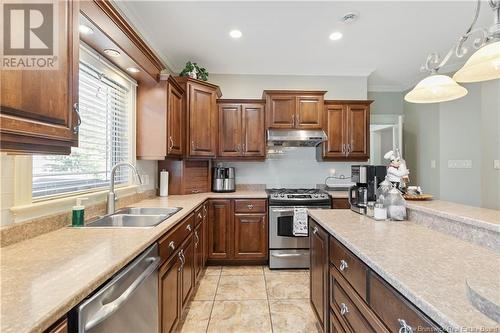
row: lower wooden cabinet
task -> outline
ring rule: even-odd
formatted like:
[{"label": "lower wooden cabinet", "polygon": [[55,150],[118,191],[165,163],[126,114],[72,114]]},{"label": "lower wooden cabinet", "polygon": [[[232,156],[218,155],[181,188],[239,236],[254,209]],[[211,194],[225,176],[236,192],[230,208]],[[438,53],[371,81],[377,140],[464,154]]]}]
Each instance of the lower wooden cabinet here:
[{"label": "lower wooden cabinet", "polygon": [[226,199],[209,200],[208,239],[208,260],[213,263],[221,264],[235,262],[265,262],[268,257],[268,236],[267,203],[265,199],[238,199],[234,200]]},{"label": "lower wooden cabinet", "polygon": [[309,219],[310,256],[310,301],[313,309],[322,328],[326,332],[328,328],[328,266],[328,233],[312,219]]},{"label": "lower wooden cabinet", "polygon": [[201,222],[200,224],[196,226],[194,233],[194,248],[195,253],[194,258],[194,263],[195,281],[199,280],[203,271],[203,246],[204,248],[203,239],[203,223]]},{"label": "lower wooden cabinet", "polygon": [[182,283],[181,287],[182,303],[183,310],[187,305],[189,301],[191,295],[194,289],[195,279],[195,269],[194,265],[195,257],[195,249],[194,245],[193,234],[191,234],[187,239],[181,249],[183,260],[181,268],[181,277]]},{"label": "lower wooden cabinet", "polygon": [[169,333],[174,331],[181,317],[181,287],[182,279],[181,275],[182,257],[179,250],[174,256],[161,266],[159,273],[159,295],[160,327],[160,333]]}]

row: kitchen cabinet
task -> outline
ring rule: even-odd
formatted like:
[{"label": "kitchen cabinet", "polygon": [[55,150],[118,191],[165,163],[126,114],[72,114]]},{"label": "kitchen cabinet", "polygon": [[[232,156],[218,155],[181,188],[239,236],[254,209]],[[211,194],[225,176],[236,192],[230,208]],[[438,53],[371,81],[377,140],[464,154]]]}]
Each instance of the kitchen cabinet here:
[{"label": "kitchen cabinet", "polygon": [[232,211],[232,204],[231,200],[225,199],[218,199],[216,200],[210,200],[209,203],[208,235],[208,259],[230,259],[232,254],[231,248],[232,238],[232,222],[233,218]]},{"label": "kitchen cabinet", "polygon": [[164,169],[169,172],[169,194],[188,194],[209,192],[211,184],[210,165],[210,161],[192,160],[178,160],[168,159],[166,160],[158,161],[158,182],[160,178],[159,173]]},{"label": "kitchen cabinet", "polygon": [[328,233],[312,219],[309,219],[310,251],[310,301],[315,314],[322,328],[326,332],[328,328],[328,320],[329,316],[328,305],[328,269],[329,265],[328,254]]},{"label": "kitchen cabinet", "polygon": [[139,85],[137,89],[137,157],[140,159],[159,160],[163,160],[167,158],[182,158],[184,150],[183,148],[184,120],[184,107],[183,100],[184,90],[172,76],[163,76],[161,82],[152,84],[144,83]]},{"label": "kitchen cabinet", "polygon": [[370,115],[370,104],[374,101],[325,101],[324,112],[324,116],[325,128],[328,139],[319,148],[320,159],[340,161],[365,161],[369,159],[370,131],[369,133]]},{"label": "kitchen cabinet", "polygon": [[180,251],[177,251],[176,254],[160,267],[159,274],[159,290],[160,332],[165,333],[169,333],[174,332],[177,325],[181,317],[181,296],[180,292],[181,288],[181,279],[182,255]]},{"label": "kitchen cabinet", "polygon": [[194,261],[195,283],[201,278],[201,273],[203,272],[204,260],[204,236],[203,238],[204,227],[203,223],[204,217],[203,210],[204,206],[202,205],[195,210],[195,215],[196,225],[194,233],[194,238],[195,256]]},{"label": "kitchen cabinet", "polygon": [[332,209],[350,209],[350,206],[349,199],[345,198],[332,198]]},{"label": "kitchen cabinet", "polygon": [[79,19],[79,1],[58,1],[58,11],[55,15],[59,27],[56,38],[57,46],[57,59],[56,68],[51,70],[10,70],[2,69],[0,84],[0,99],[1,103],[0,122],[0,150],[13,153],[70,154],[72,146],[78,146],[78,129],[80,121],[78,113],[78,97],[79,41],[78,29]]},{"label": "kitchen cabinet", "polygon": [[177,77],[176,79],[186,92],[185,100],[186,114],[186,127],[187,131],[186,136],[186,157],[191,158],[215,158],[217,151],[218,119],[218,112],[216,103],[216,99],[220,97],[221,93],[218,86],[202,81],[185,77]]},{"label": "kitchen cabinet", "polygon": [[265,90],[263,95],[266,101],[266,127],[280,129],[322,129],[323,123],[324,95],[327,91],[305,91],[271,90]]},{"label": "kitchen cabinet", "polygon": [[202,229],[203,259],[202,261],[203,269],[206,265],[206,263],[208,259],[208,250],[209,246],[208,239],[208,231],[209,233],[208,220],[209,216],[208,211],[208,201],[206,201],[203,205],[203,214]]},{"label": "kitchen cabinet", "polygon": [[182,253],[183,261],[181,267],[181,292],[182,310],[187,306],[195,286],[195,268],[194,264],[195,258],[195,252],[194,239],[193,234],[190,234],[184,243],[180,251]]},{"label": "kitchen cabinet", "polygon": [[265,101],[261,100],[218,100],[219,117],[218,158],[238,158],[265,158],[265,130],[264,105]]},{"label": "kitchen cabinet", "polygon": [[218,199],[214,200],[209,200],[208,255],[208,259],[210,263],[219,264],[239,262],[240,264],[245,263],[264,263],[268,257],[268,232],[267,205],[265,199]]}]

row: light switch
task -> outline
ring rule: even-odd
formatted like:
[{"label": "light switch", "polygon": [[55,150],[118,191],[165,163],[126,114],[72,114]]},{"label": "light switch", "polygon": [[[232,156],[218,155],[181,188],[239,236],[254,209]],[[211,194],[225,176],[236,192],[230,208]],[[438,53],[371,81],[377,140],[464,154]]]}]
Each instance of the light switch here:
[{"label": "light switch", "polygon": [[448,168],[451,169],[471,169],[472,167],[472,160],[448,160]]},{"label": "light switch", "polygon": [[500,160],[494,160],[494,169],[500,170]]},{"label": "light switch", "polygon": [[431,160],[431,168],[434,169],[436,168],[436,160]]}]

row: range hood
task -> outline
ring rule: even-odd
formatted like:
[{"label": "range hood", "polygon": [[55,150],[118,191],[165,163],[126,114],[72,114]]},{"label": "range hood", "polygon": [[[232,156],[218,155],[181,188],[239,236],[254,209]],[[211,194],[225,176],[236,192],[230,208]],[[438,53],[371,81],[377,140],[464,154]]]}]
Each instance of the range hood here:
[{"label": "range hood", "polygon": [[272,147],[314,147],[327,140],[327,134],[322,130],[301,130],[279,129],[267,129],[267,146]]}]

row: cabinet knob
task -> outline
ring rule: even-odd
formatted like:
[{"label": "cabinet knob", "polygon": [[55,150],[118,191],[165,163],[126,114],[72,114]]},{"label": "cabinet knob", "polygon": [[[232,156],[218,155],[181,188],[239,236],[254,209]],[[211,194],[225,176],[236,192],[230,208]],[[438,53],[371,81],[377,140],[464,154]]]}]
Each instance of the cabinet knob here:
[{"label": "cabinet knob", "polygon": [[192,228],[190,224],[189,223],[186,227],[187,230],[190,231],[192,230]]},{"label": "cabinet knob", "polygon": [[347,305],[345,303],[341,303],[340,306],[341,310],[340,312],[342,316],[345,316],[349,311]]},{"label": "cabinet knob", "polygon": [[398,319],[398,321],[400,325],[399,333],[413,333],[413,330],[411,326],[407,324],[405,320],[403,319]]},{"label": "cabinet knob", "polygon": [[340,271],[344,271],[349,267],[346,261],[342,259],[341,261],[340,259],[340,265],[339,267]]},{"label": "cabinet knob", "polygon": [[168,246],[171,250],[175,250],[175,245],[174,241],[170,241],[168,245]]},{"label": "cabinet knob", "polygon": [[73,106],[73,110],[77,117],[77,122],[73,129],[74,134],[76,134],[79,132],[79,128],[82,122],[82,120],[79,111],[79,105],[78,103],[74,103]]},{"label": "cabinet knob", "polygon": [[201,191],[198,189],[194,189],[190,192],[193,193],[198,193]]},{"label": "cabinet knob", "polygon": [[249,204],[248,203],[247,208],[251,210],[252,208],[253,210],[254,206],[253,204]]},{"label": "cabinet knob", "polygon": [[313,230],[313,234],[316,234],[318,232],[318,228],[316,227],[314,227]]},{"label": "cabinet knob", "polygon": [[197,216],[198,216],[199,219],[202,219],[203,217],[200,211]]}]

